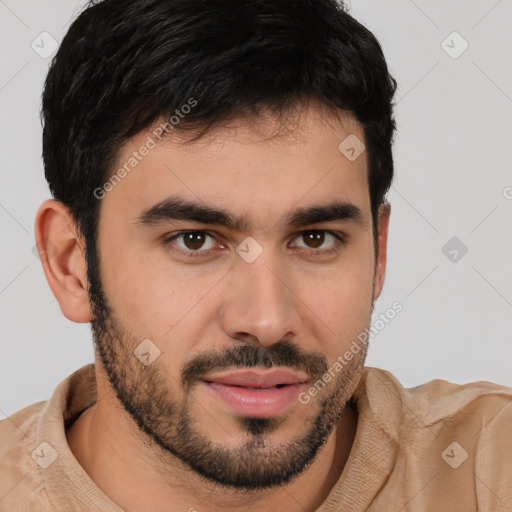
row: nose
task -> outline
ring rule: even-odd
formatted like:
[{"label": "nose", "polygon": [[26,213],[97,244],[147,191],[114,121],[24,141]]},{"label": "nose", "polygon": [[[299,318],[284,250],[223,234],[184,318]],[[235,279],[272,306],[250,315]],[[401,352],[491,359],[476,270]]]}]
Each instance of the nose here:
[{"label": "nose", "polygon": [[283,265],[279,265],[278,258],[264,252],[256,261],[249,263],[241,259],[236,262],[224,283],[224,287],[222,291],[223,303],[219,310],[221,327],[228,337],[241,341],[256,343],[262,346],[267,347],[279,341],[289,341],[300,331],[302,322],[299,309],[301,302],[298,296],[298,291],[294,289],[293,272],[285,269]]}]

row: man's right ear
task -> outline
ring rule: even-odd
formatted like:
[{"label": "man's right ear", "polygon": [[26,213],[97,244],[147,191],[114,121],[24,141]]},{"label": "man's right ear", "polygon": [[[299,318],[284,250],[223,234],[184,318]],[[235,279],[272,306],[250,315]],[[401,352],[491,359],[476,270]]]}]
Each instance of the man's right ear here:
[{"label": "man's right ear", "polygon": [[63,203],[50,199],[42,203],[37,212],[35,223],[35,236],[39,255],[47,281],[60,306],[61,311],[68,319],[78,323],[86,323],[91,321],[92,317],[88,292],[87,269],[85,257],[85,242],[69,210]]}]

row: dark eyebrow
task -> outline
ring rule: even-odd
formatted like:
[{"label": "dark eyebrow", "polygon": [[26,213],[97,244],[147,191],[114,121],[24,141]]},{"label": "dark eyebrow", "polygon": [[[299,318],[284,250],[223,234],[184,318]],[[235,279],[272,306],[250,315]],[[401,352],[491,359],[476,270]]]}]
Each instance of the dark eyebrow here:
[{"label": "dark eyebrow", "polygon": [[248,227],[247,221],[242,217],[236,218],[227,211],[222,209],[195,202],[187,201],[178,197],[172,196],[143,211],[134,223],[149,226],[166,222],[170,220],[179,220],[194,221],[205,224],[221,225],[235,231],[246,231]]},{"label": "dark eyebrow", "polygon": [[286,217],[287,224],[291,226],[298,227],[304,226],[310,224],[320,223],[332,221],[354,221],[361,224],[363,220],[363,214],[360,208],[353,204],[343,201],[338,201],[325,205],[311,206],[296,210]]},{"label": "dark eyebrow", "polygon": [[[178,220],[193,221],[205,224],[220,225],[234,231],[243,232],[249,230],[250,224],[244,216],[236,217],[226,210],[203,204],[187,201],[179,197],[172,196],[143,211],[134,223],[144,226],[150,226],[167,222],[171,220]],[[333,221],[354,221],[362,224],[363,214],[360,208],[353,204],[343,201],[337,201],[324,205],[316,205],[298,209],[289,213],[284,219],[286,224],[295,228],[317,223]]]}]

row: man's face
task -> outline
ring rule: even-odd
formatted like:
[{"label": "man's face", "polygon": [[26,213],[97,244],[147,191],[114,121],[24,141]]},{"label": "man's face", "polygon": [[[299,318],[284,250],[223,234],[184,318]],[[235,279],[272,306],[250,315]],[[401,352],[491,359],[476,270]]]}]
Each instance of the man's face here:
[{"label": "man's face", "polygon": [[[215,130],[192,143],[182,146],[171,136],[148,153],[102,200],[97,245],[100,261],[102,293],[91,300],[96,304],[93,332],[100,359],[122,405],[166,460],[177,458],[208,479],[233,487],[260,488],[286,483],[310,463],[333,430],[360,377],[367,349],[356,338],[368,326],[373,306],[375,261],[365,152],[351,162],[337,148],[350,133],[364,141],[361,127],[346,116],[341,123],[316,109],[301,117],[302,125],[291,136],[271,137],[276,126],[270,117]],[[215,217],[173,218],[176,208],[153,208],[169,198],[225,212],[236,219],[243,217],[246,225],[226,225]],[[115,169],[122,167],[146,142],[150,129],[137,135],[124,146]],[[356,208],[337,208],[328,221],[318,209],[289,223],[296,210],[327,207],[344,201]],[[332,367],[356,339],[360,349],[351,361]],[[318,391],[306,404],[298,399],[316,382]],[[329,368],[332,378],[317,382]],[[187,217],[191,210],[182,209],[182,217]]]}]

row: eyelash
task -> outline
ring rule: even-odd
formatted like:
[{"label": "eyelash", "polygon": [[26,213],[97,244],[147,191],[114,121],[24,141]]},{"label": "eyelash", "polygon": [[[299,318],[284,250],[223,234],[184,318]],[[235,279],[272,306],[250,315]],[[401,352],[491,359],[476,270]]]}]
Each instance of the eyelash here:
[{"label": "eyelash", "polygon": [[[313,233],[322,232],[332,235],[336,239],[332,248],[320,250],[306,249],[300,246],[301,252],[305,252],[309,255],[326,255],[335,253],[340,251],[342,247],[346,244],[344,235],[330,230],[322,229],[312,229],[310,230],[305,230],[298,233],[295,238],[306,233],[315,232]],[[208,253],[213,249],[192,251],[193,250],[185,250],[172,243],[173,242],[184,235],[192,233],[200,233],[211,237],[215,239],[215,234],[207,230],[188,230],[186,231],[182,231],[171,236],[165,238],[163,242],[166,247],[172,245],[174,246],[173,250],[177,251],[187,257],[201,257]]]}]

